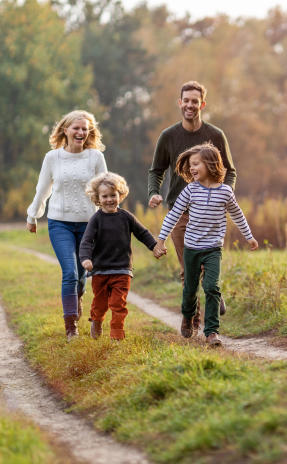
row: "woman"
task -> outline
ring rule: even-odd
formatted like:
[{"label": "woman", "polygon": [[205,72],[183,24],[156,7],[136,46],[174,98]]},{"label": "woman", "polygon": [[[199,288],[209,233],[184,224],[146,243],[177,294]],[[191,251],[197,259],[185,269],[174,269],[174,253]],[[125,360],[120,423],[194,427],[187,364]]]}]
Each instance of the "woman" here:
[{"label": "woman", "polygon": [[93,115],[85,111],[76,110],[67,114],[55,126],[50,136],[49,141],[52,148],[46,155],[41,169],[34,199],[28,209],[27,228],[31,233],[36,233],[37,227],[37,219],[43,216],[48,198],[50,197],[47,216],[49,235],[54,250],[62,269],[62,300],[67,341],[78,334],[77,324],[82,312],[82,296],[85,290],[86,277],[85,272],[79,261],[79,246],[88,221],[95,211],[95,207],[85,194],[86,183],[97,174],[107,171],[105,160],[101,150],[105,148],[101,141],[101,135]]}]

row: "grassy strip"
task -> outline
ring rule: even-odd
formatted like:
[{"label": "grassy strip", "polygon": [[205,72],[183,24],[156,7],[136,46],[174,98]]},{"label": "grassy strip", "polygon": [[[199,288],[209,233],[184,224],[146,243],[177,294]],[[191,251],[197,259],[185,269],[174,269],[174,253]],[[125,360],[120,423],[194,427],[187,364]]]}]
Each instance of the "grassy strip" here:
[{"label": "grassy strip", "polygon": [[8,412],[0,400],[0,464],[67,464],[73,462],[66,453],[63,455],[59,448],[50,442],[49,438],[33,424],[22,416],[14,413]]},{"label": "grassy strip", "polygon": [[[224,251],[222,265],[222,290],[228,310],[221,322],[221,332],[230,336],[240,336],[267,333],[272,330],[276,334],[282,336],[287,335],[287,277],[286,268],[287,252],[267,249],[253,253],[246,251]],[[144,250],[139,244],[134,242],[136,274],[133,287],[139,294],[146,295],[166,306],[180,311],[182,289],[178,276],[178,268],[176,258],[172,244],[169,241],[168,256],[156,262],[153,257]],[[204,306],[203,292],[201,288],[201,301]]]},{"label": "grassy strip", "polygon": [[[132,307],[127,320],[127,339],[121,343],[111,343],[108,334],[108,321],[105,325],[105,335],[97,342],[88,337],[89,329],[86,319],[80,322],[80,338],[69,344],[65,343],[59,296],[60,274],[58,269],[33,257],[10,251],[7,246],[0,245],[0,281],[2,297],[12,322],[24,341],[27,354],[32,364],[42,371],[47,380],[71,404],[70,408],[88,415],[97,428],[111,433],[119,440],[134,444],[146,450],[156,463],[234,463],[245,462],[265,464],[279,462],[286,455],[287,429],[287,417],[285,396],[286,370],[287,362],[273,363],[255,362],[234,357],[221,351],[208,350],[204,346],[183,340],[171,330]],[[86,303],[91,297],[90,291],[85,297]]]},{"label": "grassy strip", "polygon": [[[222,290],[228,309],[227,313],[221,321],[221,332],[227,335],[237,337],[271,332],[276,336],[285,336],[287,332],[287,277],[286,270],[287,252],[267,249],[253,253],[246,251],[224,251],[222,266]],[[133,289],[142,295],[153,299],[166,307],[180,311],[182,289],[178,278],[179,272],[177,260],[171,241],[168,241],[168,256],[156,261],[150,252],[135,239],[133,244],[134,256],[135,277],[133,281]],[[41,226],[36,237],[23,231],[0,232],[0,240],[8,243],[35,249],[46,253],[54,254],[48,238],[46,226]],[[201,301],[204,306],[204,297],[201,289]]]}]

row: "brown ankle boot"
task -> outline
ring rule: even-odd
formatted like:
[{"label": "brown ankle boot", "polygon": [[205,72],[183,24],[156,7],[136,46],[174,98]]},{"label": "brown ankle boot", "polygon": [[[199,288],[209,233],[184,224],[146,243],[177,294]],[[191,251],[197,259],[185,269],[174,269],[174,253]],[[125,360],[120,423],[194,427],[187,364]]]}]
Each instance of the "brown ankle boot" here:
[{"label": "brown ankle boot", "polygon": [[191,319],[187,319],[184,315],[182,319],[181,330],[181,335],[186,338],[190,338],[191,337],[193,333],[192,318]]},{"label": "brown ankle boot", "polygon": [[80,335],[79,334],[77,326],[77,316],[75,315],[69,315],[71,316],[66,316],[64,317],[65,325],[67,339],[68,343],[73,337]]},{"label": "brown ankle boot", "polygon": [[103,331],[102,326],[102,322],[100,321],[96,321],[89,318],[90,323],[91,321],[90,334],[93,339],[97,339],[98,338],[102,335]]}]

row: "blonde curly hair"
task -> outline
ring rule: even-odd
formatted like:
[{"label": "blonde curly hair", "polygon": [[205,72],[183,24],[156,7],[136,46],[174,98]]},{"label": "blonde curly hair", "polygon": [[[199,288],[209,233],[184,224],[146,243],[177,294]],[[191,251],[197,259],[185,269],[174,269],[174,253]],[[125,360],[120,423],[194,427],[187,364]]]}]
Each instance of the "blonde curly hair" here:
[{"label": "blonde curly hair", "polygon": [[121,176],[115,173],[111,172],[105,172],[107,173],[102,173],[92,178],[87,184],[85,192],[92,202],[99,206],[100,205],[99,198],[99,186],[104,185],[110,187],[119,193],[120,201],[121,202],[126,198],[129,192],[129,188],[127,184],[125,179]]},{"label": "blonde curly hair", "polygon": [[175,171],[180,176],[188,183],[192,182],[194,181],[193,176],[190,171],[189,161],[191,156],[199,154],[201,158],[207,169],[209,175],[214,181],[219,183],[223,183],[225,176],[226,170],[223,164],[221,156],[219,150],[211,143],[206,143],[199,145],[197,145],[181,153],[177,159]]},{"label": "blonde curly hair", "polygon": [[55,124],[50,136],[49,139],[50,146],[54,149],[66,146],[68,142],[65,134],[64,129],[68,128],[75,120],[80,119],[84,119],[88,121],[89,127],[89,133],[87,139],[84,144],[83,149],[92,148],[104,151],[105,147],[101,141],[102,135],[98,128],[98,124],[95,119],[94,115],[84,110],[75,110],[63,116],[61,120]]}]

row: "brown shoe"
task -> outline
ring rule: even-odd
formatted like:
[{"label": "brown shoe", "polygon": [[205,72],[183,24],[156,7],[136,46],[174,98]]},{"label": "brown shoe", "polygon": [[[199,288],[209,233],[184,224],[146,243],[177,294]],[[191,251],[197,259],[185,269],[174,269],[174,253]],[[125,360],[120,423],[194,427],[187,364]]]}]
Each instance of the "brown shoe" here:
[{"label": "brown shoe", "polygon": [[101,321],[97,321],[90,319],[89,318],[90,323],[91,321],[90,334],[93,339],[97,339],[102,335],[103,331],[102,327],[102,323]]},{"label": "brown shoe", "polygon": [[83,313],[83,298],[82,294],[80,297],[78,294],[78,312],[77,321],[79,321]]},{"label": "brown shoe", "polygon": [[220,314],[221,316],[225,314],[226,312],[226,307],[225,302],[222,296],[221,295],[220,304]]},{"label": "brown shoe", "polygon": [[181,332],[182,336],[186,338],[190,338],[192,336],[193,332],[192,318],[190,319],[188,319],[184,316],[183,315],[181,327]]},{"label": "brown shoe", "polygon": [[64,317],[67,340],[69,342],[70,342],[72,338],[78,336],[79,334],[77,326],[77,316],[75,315],[69,315],[71,316],[66,316]]},{"label": "brown shoe", "polygon": [[210,335],[206,337],[206,342],[211,346],[222,346],[222,342],[220,338],[219,338],[217,333],[211,333]]}]

